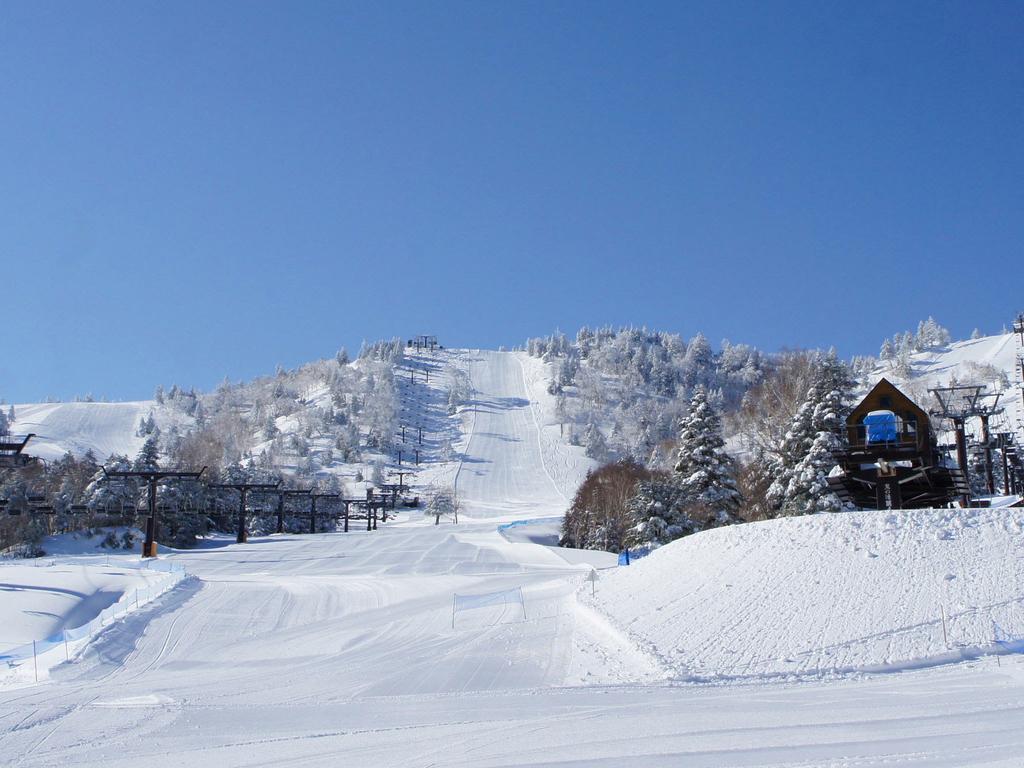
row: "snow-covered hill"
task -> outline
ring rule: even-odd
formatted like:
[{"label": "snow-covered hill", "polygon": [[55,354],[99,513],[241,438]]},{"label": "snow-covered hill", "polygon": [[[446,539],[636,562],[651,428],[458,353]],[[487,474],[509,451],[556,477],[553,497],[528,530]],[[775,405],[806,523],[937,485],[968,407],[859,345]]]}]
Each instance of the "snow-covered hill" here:
[{"label": "snow-covered hill", "polygon": [[652,651],[681,678],[745,678],[913,668],[991,652],[1024,647],[1024,509],[1001,510],[922,510],[856,512],[781,519],[712,530],[674,542],[602,581],[594,603]]},{"label": "snow-covered hill", "polygon": [[19,434],[36,433],[26,452],[49,461],[56,460],[68,452],[80,457],[90,450],[100,462],[113,454],[135,457],[142,446],[146,438],[137,434],[140,421],[151,416],[162,431],[174,426],[186,430],[193,420],[153,401],[135,401],[114,403],[86,402],[28,404],[15,404],[16,421],[12,426],[12,432]]}]

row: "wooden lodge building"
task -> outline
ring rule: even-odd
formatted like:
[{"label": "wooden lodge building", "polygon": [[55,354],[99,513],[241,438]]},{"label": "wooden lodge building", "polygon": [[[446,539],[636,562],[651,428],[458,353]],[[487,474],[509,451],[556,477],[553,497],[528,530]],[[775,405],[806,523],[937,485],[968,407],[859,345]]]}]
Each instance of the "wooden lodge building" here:
[{"label": "wooden lodge building", "polygon": [[852,411],[846,422],[847,445],[834,455],[842,473],[829,477],[829,486],[843,500],[861,508],[885,509],[942,507],[968,492],[966,480],[960,469],[946,464],[938,447],[928,414],[884,377]]}]

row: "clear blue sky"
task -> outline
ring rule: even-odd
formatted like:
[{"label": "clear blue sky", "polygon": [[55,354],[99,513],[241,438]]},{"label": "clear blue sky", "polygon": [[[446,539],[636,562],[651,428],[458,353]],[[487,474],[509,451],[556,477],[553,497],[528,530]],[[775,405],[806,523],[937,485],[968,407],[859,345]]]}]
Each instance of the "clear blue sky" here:
[{"label": "clear blue sky", "polygon": [[997,330],[1024,306],[1024,4],[1017,2],[816,2],[155,3],[0,3],[0,257],[5,322],[0,337],[0,395],[13,402],[90,393],[118,399],[149,397],[156,382],[211,387],[224,377],[249,378],[382,337],[435,333],[449,345],[492,347],[583,324],[634,324],[775,348],[836,345],[842,354],[875,353],[882,338],[933,314],[957,335]]}]

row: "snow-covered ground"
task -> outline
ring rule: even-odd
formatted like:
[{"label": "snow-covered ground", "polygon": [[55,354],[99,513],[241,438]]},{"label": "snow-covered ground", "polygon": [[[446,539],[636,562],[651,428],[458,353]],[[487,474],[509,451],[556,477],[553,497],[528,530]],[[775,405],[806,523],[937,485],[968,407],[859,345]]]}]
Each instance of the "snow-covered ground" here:
[{"label": "snow-covered ground", "polygon": [[684,679],[756,678],[830,674],[860,670],[881,671],[923,667],[983,653],[1024,651],[1024,509],[876,511],[782,519],[712,530],[673,542],[603,580],[595,604],[654,651],[675,675]]},{"label": "snow-covered ground", "polygon": [[[255,538],[243,546],[221,537],[196,550],[168,553],[162,560],[182,564],[195,578],[108,626],[76,659],[56,667],[46,685],[0,691],[0,764],[15,766],[217,766],[621,766],[710,766],[1021,765],[1024,760],[1024,664],[1017,654],[995,654],[906,672],[850,672],[858,668],[904,669],[941,662],[941,609],[950,615],[948,645],[975,653],[1009,649],[1024,632],[1019,620],[1021,516],[1010,510],[820,516],[712,531],[668,547],[620,571],[600,570],[594,584],[591,565],[549,546],[551,529],[497,531],[499,522],[558,516],[588,464],[572,447],[560,445],[537,374],[518,353],[453,353],[448,362],[466,367],[476,391],[455,419],[461,426],[452,461],[423,466],[421,478],[455,478],[465,504],[463,523],[434,526],[417,511],[405,511],[378,531]],[[980,617],[996,614],[1010,647],[994,647]],[[0,592],[0,623],[14,612]],[[56,568],[86,556],[56,555]]]}]

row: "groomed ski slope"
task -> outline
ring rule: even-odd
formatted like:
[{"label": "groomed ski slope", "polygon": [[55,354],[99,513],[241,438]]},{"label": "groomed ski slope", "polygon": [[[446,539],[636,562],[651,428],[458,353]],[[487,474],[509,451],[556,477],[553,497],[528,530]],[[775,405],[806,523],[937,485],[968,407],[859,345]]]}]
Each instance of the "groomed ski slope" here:
[{"label": "groomed ski slope", "polygon": [[[50,683],[0,691],[0,764],[14,766],[372,766],[713,766],[1020,765],[1024,751],[1024,666],[1017,655],[994,656],[907,673],[808,678],[820,661],[778,676],[775,668],[724,664],[716,648],[665,642],[667,632],[712,620],[703,637],[731,627],[729,649],[750,660],[793,654],[857,632],[860,625],[835,628],[822,600],[848,601],[846,614],[861,609],[860,592],[898,600],[932,569],[941,583],[983,585],[955,593],[980,605],[1018,596],[1019,571],[1002,580],[991,564],[1019,550],[1020,518],[999,526],[979,512],[927,526],[920,517],[879,516],[877,525],[857,516],[818,517],[711,532],[667,548],[621,572],[602,571],[592,597],[587,565],[574,565],[548,547],[505,540],[495,527],[504,518],[544,517],[563,508],[563,486],[582,468],[569,448],[559,466],[541,396],[532,388],[529,366],[514,353],[488,353],[468,362],[476,395],[470,404],[459,481],[469,522],[434,526],[412,511],[374,532],[255,538],[244,546],[219,538],[196,550],[166,555],[197,577],[107,628],[74,662],[55,667]],[[524,604],[501,603],[453,616],[453,596],[521,590]],[[922,620],[930,616],[931,591],[919,601]],[[787,608],[802,620],[789,632]],[[869,609],[870,624],[888,617]],[[883,635],[901,627],[874,626]]]},{"label": "groomed ski slope", "polygon": [[16,420],[10,429],[17,435],[32,433],[36,434],[25,453],[50,461],[58,459],[68,452],[80,456],[91,450],[98,461],[104,461],[114,453],[132,458],[137,455],[146,438],[136,435],[140,420],[152,414],[161,430],[183,418],[152,401],[135,401],[115,403],[83,402],[27,404],[15,405]]},{"label": "groomed ski slope", "polygon": [[467,372],[474,394],[466,412],[468,436],[464,448],[465,457],[457,471],[455,485],[460,495],[474,515],[511,519],[563,514],[585,473],[595,465],[578,446],[552,445],[552,432],[558,434],[558,425],[549,424],[547,411],[543,407],[547,393],[528,385],[539,380],[546,386],[546,377],[538,375],[526,354],[483,351],[475,351],[454,359]]}]

